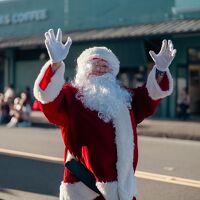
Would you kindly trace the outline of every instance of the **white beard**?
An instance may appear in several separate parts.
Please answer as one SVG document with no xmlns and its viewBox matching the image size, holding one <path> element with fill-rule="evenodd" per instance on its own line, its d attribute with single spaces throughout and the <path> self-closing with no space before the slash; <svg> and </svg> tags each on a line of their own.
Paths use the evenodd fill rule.
<svg viewBox="0 0 200 200">
<path fill-rule="evenodd" d="M 76 98 L 80 100 L 83 104 L 86 107 L 93 111 L 97 111 L 98 113 L 98 117 L 104 121 L 104 122 L 108 122 L 112 120 L 115 116 L 119 114 L 121 106 L 125 106 L 128 108 L 132 107 L 131 106 L 131 95 L 127 90 L 123 88 L 113 75 L 109 73 L 107 73 L 101 76 L 91 76 L 87 79 L 82 77 L 82 81 L 76 81 L 76 78 L 75 81 L 74 86 L 78 88 L 79 88 L 79 92 L 77 93 Z"/>
</svg>

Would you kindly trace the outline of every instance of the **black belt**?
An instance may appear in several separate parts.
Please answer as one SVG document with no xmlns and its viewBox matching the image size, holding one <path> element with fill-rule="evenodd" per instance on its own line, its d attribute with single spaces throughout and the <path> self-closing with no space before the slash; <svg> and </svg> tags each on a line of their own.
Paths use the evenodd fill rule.
<svg viewBox="0 0 200 200">
<path fill-rule="evenodd" d="M 92 173 L 80 162 L 75 159 L 71 159 L 71 160 L 66 162 L 65 165 L 72 174 L 87 186 L 94 191 L 100 195 L 101 195 L 101 193 L 96 186 L 96 180 L 93 174 L 94 173 Z"/>
</svg>

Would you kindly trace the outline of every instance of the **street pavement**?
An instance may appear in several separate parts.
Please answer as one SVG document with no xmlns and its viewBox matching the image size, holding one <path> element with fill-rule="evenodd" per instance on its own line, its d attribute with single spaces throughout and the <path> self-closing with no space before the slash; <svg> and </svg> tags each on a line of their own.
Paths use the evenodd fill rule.
<svg viewBox="0 0 200 200">
<path fill-rule="evenodd" d="M 59 130 L 54 128 L 11 128 L 11 129 L 1 126 L 0 127 L 0 200 L 58 200 L 59 190 L 59 186 L 62 179 L 63 171 L 63 164 L 59 161 L 54 162 L 48 159 L 39 158 L 35 158 L 34 154 L 46 156 L 57 157 L 62 160 L 64 148 Z M 18 152 L 22 152 L 19 156 L 14 153 L 4 153 L 3 151 L 4 149 Z M 27 153 L 32 154 L 34 156 L 26 156 Z"/>
<path fill-rule="evenodd" d="M 139 178 L 138 181 L 138 200 L 200 200 L 200 175 L 199 171 L 200 167 L 200 161 L 199 157 L 200 147 L 200 141 L 183 140 L 167 138 L 153 137 L 147 137 L 139 136 L 139 156 L 138 171 L 144 171 L 150 173 L 154 173 L 153 179 Z M 184 185 L 185 180 L 180 179 L 180 184 L 172 184 L 171 180 L 176 180 L 176 177 L 188 179 L 188 182 L 196 180 L 198 183 L 198 188 L 189 186 L 188 184 Z M 165 181 L 162 182 L 158 180 L 156 175 L 165 175 L 166 177 Z"/>
<path fill-rule="evenodd" d="M 54 196 L 38 194 L 30 192 L 28 192 L 17 190 L 11 189 L 13 190 L 9 189 L 1 189 L 0 187 L 0 200 L 58 200 L 58 197 L 54 197 Z"/>
</svg>

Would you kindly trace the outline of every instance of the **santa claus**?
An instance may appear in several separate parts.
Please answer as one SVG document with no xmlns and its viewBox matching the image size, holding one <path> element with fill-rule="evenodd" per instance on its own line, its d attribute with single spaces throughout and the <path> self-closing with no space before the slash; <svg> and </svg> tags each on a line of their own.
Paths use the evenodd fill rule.
<svg viewBox="0 0 200 200">
<path fill-rule="evenodd" d="M 155 65 L 149 74 L 146 84 L 135 89 L 125 88 L 116 78 L 119 71 L 120 63 L 118 59 L 111 50 L 105 47 L 95 47 L 87 49 L 77 58 L 77 72 L 74 81 L 69 84 L 65 84 L 64 76 L 65 66 L 63 61 L 66 57 L 72 42 L 70 37 L 64 45 L 62 42 L 62 33 L 59 28 L 56 37 L 52 29 L 45 33 L 45 42 L 50 59 L 42 68 L 35 82 L 34 89 L 35 98 L 40 102 L 42 110 L 50 122 L 60 127 L 65 148 L 64 157 L 64 162 L 74 158 L 82 164 L 94 175 L 97 187 L 101 194 L 100 195 L 88 187 L 75 176 L 66 168 L 64 168 L 64 176 L 60 186 L 60 200 L 91 200 L 95 199 L 116 200 L 131 200 L 136 199 L 136 181 L 135 174 L 138 158 L 137 132 L 136 127 L 145 118 L 153 114 L 159 104 L 161 99 L 171 94 L 173 89 L 173 81 L 168 67 L 175 56 L 176 52 L 171 41 L 163 40 L 162 46 L 160 51 L 157 55 L 151 50 L 150 54 L 155 63 Z"/>
</svg>

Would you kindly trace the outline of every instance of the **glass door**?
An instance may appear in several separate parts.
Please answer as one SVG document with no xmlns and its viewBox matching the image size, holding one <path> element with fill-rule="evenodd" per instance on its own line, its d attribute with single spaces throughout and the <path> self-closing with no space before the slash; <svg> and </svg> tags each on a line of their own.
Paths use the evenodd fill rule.
<svg viewBox="0 0 200 200">
<path fill-rule="evenodd" d="M 3 92 L 4 90 L 4 86 L 5 74 L 5 70 L 3 58 L 0 57 L 0 92 Z"/>
<path fill-rule="evenodd" d="M 200 64 L 190 64 L 189 67 L 189 86 L 190 104 L 190 110 L 191 114 L 196 115 L 200 115 Z"/>
</svg>

